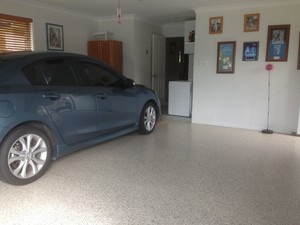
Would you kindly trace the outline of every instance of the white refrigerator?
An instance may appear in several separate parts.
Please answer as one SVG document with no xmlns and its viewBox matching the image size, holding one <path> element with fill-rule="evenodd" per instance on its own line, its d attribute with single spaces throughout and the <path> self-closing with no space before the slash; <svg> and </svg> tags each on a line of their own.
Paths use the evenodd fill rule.
<svg viewBox="0 0 300 225">
<path fill-rule="evenodd" d="M 168 114 L 171 115 L 190 117 L 191 117 L 192 103 L 192 82 L 188 81 L 170 81 L 169 84 L 169 89 L 168 110 Z"/>
</svg>

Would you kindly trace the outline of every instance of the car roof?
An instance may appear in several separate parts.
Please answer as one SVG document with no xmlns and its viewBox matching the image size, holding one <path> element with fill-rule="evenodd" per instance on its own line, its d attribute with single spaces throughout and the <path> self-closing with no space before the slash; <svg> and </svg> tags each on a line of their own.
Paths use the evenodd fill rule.
<svg viewBox="0 0 300 225">
<path fill-rule="evenodd" d="M 108 68 L 116 74 L 121 75 L 119 76 L 125 77 L 124 75 L 110 66 L 98 60 L 88 56 L 82 54 L 63 52 L 45 52 L 29 51 L 25 52 L 18 51 L 14 52 L 0 53 L 0 81 L 3 82 L 4 80 L 8 80 L 8 76 L 9 78 L 13 78 L 15 76 L 20 76 L 15 74 L 18 71 L 24 66 L 33 62 L 40 60 L 53 58 L 58 57 L 71 57 L 84 59 L 90 62 L 94 62 L 98 64 L 101 64 L 103 67 Z"/>
<path fill-rule="evenodd" d="M 15 52 L 0 53 L 0 71 L 6 67 L 8 68 L 12 67 L 16 69 L 17 70 L 27 64 L 40 60 L 53 58 L 60 57 L 65 57 L 63 58 L 71 57 L 85 59 L 90 61 L 94 61 L 98 63 L 101 61 L 92 58 L 85 55 L 73 53 L 63 52 L 43 52 L 31 51 L 23 52 L 19 51 L 18 53 L 17 51 Z"/>
<path fill-rule="evenodd" d="M 27 58 L 28 60 L 29 58 L 32 60 L 48 57 L 71 56 L 75 56 L 86 57 L 83 55 L 73 53 L 61 52 L 46 52 L 28 51 L 20 51 L 18 52 L 12 52 L 0 53 L 0 63 L 6 61 L 16 60 L 21 59 Z"/>
</svg>

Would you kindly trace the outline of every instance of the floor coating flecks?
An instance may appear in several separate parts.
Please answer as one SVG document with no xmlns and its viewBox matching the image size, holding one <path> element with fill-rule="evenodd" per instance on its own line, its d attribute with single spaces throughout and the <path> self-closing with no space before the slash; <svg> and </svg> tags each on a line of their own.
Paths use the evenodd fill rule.
<svg viewBox="0 0 300 225">
<path fill-rule="evenodd" d="M 186 122 L 170 120 L 163 116 L 152 134 L 145 136 L 134 133 L 122 137 L 72 154 L 52 162 L 50 168 L 42 178 L 27 186 L 16 187 L 0 182 L 0 224 L 39 224 L 60 224 L 135 225 L 270 225 L 300 225 L 300 138 L 281 134 L 266 135 L 256 131 L 193 124 Z"/>
</svg>

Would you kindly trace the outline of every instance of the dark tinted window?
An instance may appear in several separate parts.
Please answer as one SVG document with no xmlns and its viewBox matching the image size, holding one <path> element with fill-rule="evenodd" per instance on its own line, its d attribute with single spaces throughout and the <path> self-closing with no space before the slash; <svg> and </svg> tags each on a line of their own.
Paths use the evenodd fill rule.
<svg viewBox="0 0 300 225">
<path fill-rule="evenodd" d="M 23 68 L 23 73 L 24 73 L 26 77 L 32 85 L 47 85 L 46 79 L 45 78 L 42 73 L 35 64 L 31 64 L 26 66 Z"/>
<path fill-rule="evenodd" d="M 70 67 L 66 60 L 62 59 L 54 59 L 50 60 L 47 60 L 39 62 L 39 67 L 41 70 L 45 78 L 48 85 L 55 86 L 74 86 L 78 85 L 78 82 L 77 82 L 73 72 Z"/>
<path fill-rule="evenodd" d="M 96 64 L 93 64 L 85 62 L 81 62 L 80 65 L 82 69 L 84 78 L 84 80 L 87 80 L 88 84 L 92 86 L 101 86 L 105 87 L 116 86 L 120 85 L 121 79 L 120 81 L 120 77 L 119 77 L 108 70 Z"/>
<path fill-rule="evenodd" d="M 23 69 L 23 73 L 24 73 L 26 77 L 32 85 L 47 85 L 46 79 L 45 78 L 43 74 L 35 64 L 31 64 L 29 65 L 24 67 Z"/>
</svg>

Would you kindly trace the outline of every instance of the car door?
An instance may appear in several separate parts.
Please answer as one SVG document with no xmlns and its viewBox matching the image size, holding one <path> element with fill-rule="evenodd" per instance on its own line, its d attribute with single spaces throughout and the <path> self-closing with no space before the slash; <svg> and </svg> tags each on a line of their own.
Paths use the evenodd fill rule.
<svg viewBox="0 0 300 225">
<path fill-rule="evenodd" d="M 89 88 L 81 85 L 81 81 L 76 76 L 71 66 L 71 60 L 67 58 L 52 58 L 37 62 L 25 69 L 26 76 L 35 76 L 39 78 L 28 78 L 35 81 L 34 88 L 41 102 L 57 128 L 63 139 L 68 144 L 74 144 L 97 136 L 97 126 L 95 122 L 97 118 L 97 104 L 95 98 L 95 94 L 91 92 Z"/>
<path fill-rule="evenodd" d="M 115 132 L 135 126 L 137 122 L 139 115 L 138 117 L 137 97 L 135 89 L 124 86 L 124 82 L 125 78 L 117 73 L 109 69 L 100 63 L 98 64 L 94 62 L 82 60 L 78 65 L 80 65 L 81 70 L 83 78 L 91 90 L 96 93 L 96 98 L 98 113 L 98 128 L 101 134 L 107 134 Z"/>
</svg>

